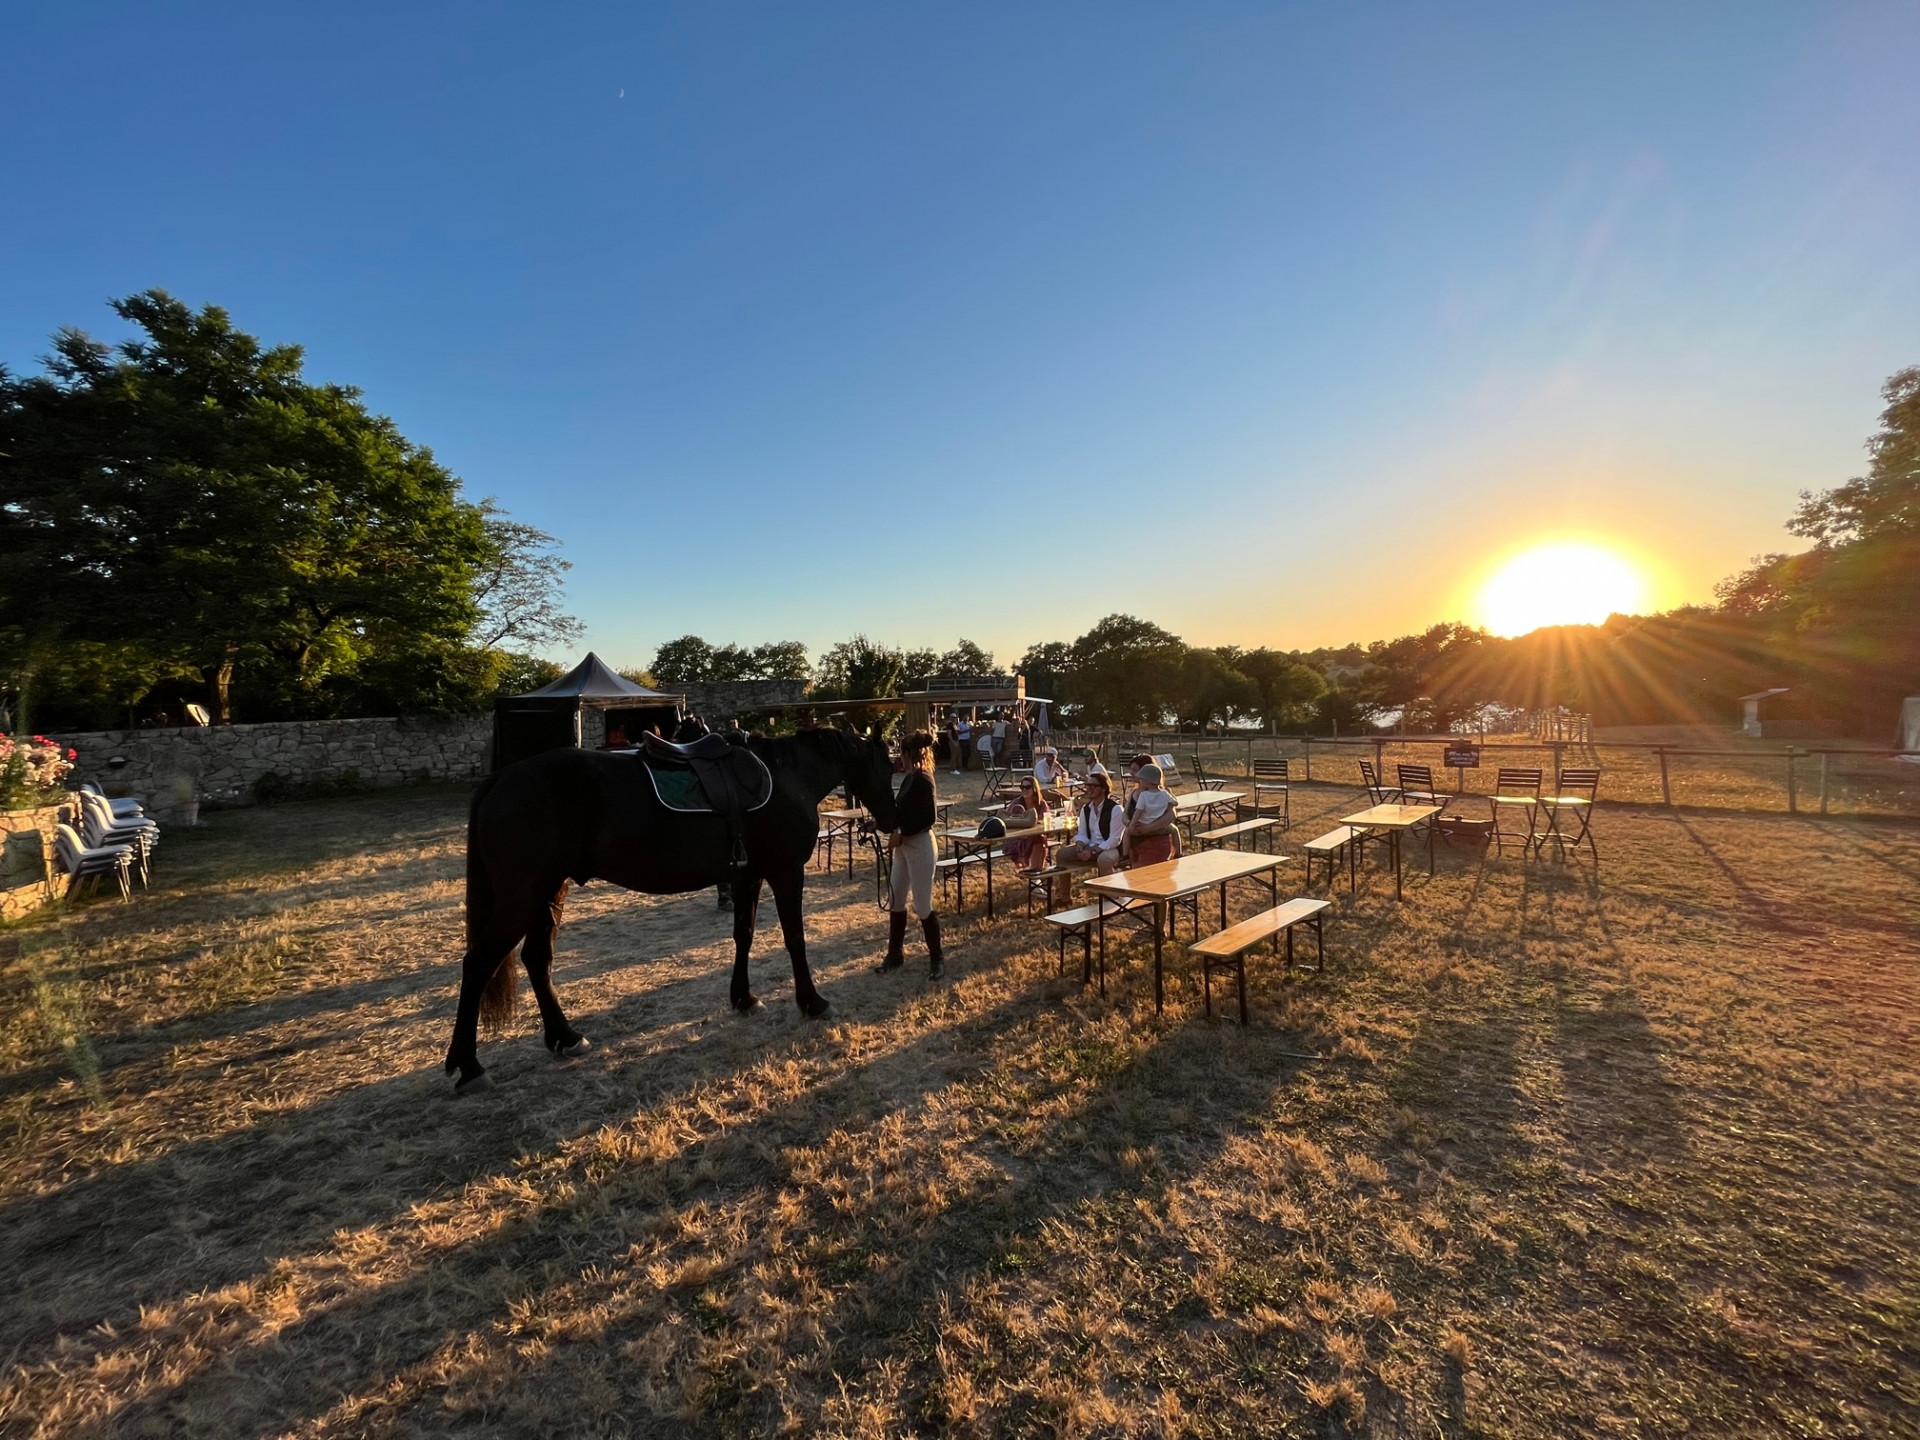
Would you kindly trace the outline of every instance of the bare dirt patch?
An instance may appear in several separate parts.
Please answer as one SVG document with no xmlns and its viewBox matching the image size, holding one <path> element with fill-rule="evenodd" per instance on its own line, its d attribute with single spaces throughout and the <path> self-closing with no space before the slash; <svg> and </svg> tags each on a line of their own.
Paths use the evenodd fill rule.
<svg viewBox="0 0 1920 1440">
<path fill-rule="evenodd" d="M 1378 875 L 1335 909 L 1327 974 L 1286 976 L 1256 961 L 1251 1028 L 1202 1016 L 1193 972 L 1176 953 L 1166 1014 L 1155 1017 L 1146 947 L 1120 942 L 1108 1000 L 1057 974 L 1052 939 L 1025 918 L 949 922 L 952 985 L 869 973 L 885 938 L 869 872 L 809 880 L 807 922 L 829 1021 L 800 1019 L 766 904 L 754 981 L 768 1008 L 744 1021 L 726 1010 L 729 930 L 710 893 L 656 900 L 592 885 L 571 902 L 555 973 L 590 1054 L 560 1063 L 543 1052 L 533 1018 L 482 1051 L 499 1091 L 456 1101 L 442 1072 L 459 950 L 464 794 L 420 791 L 224 814 L 166 838 L 152 894 L 44 917 L 0 933 L 0 1358 L 0 1430 L 21 1435 L 529 1434 L 1876 1435 L 1920 1432 L 1920 1276 L 1916 1276 L 1920 831 L 1908 823 L 1602 809 L 1600 865 L 1443 850 L 1435 879 L 1413 867 L 1404 906 Z M 1354 806 L 1354 791 L 1295 790 L 1295 840 Z"/>
</svg>

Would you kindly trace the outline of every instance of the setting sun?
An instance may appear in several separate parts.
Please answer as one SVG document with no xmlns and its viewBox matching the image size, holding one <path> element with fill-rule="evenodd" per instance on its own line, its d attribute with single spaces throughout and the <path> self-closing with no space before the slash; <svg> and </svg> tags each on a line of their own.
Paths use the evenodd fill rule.
<svg viewBox="0 0 1920 1440">
<path fill-rule="evenodd" d="M 1639 613 L 1648 606 L 1651 586 L 1639 565 L 1618 551 L 1590 541 L 1559 541 L 1535 545 L 1512 556 L 1495 569 L 1480 588 L 1477 599 L 1479 622 L 1501 636 L 1517 636 L 1545 626 L 1565 624 L 1598 624 L 1614 613 Z"/>
</svg>

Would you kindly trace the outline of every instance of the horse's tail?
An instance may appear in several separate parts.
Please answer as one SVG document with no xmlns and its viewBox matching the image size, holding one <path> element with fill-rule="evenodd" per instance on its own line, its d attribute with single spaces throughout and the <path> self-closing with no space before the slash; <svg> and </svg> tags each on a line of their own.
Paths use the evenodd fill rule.
<svg viewBox="0 0 1920 1440">
<path fill-rule="evenodd" d="M 466 895 L 467 944 L 469 957 L 480 953 L 497 924 L 494 917 L 495 900 L 492 883 L 478 843 L 480 806 L 495 783 L 490 775 L 477 786 L 470 808 Z M 479 1016 L 480 1026 L 489 1034 L 499 1034 L 512 1020 L 516 1009 L 518 982 L 512 947 L 498 961 L 481 998 Z"/>
</svg>

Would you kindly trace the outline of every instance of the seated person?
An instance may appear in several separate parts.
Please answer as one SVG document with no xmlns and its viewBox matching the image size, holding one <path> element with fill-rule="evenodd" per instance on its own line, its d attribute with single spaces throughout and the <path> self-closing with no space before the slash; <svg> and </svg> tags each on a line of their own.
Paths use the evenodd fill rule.
<svg viewBox="0 0 1920 1440">
<path fill-rule="evenodd" d="M 1121 846 L 1126 832 L 1126 816 L 1121 806 L 1111 798 L 1110 782 L 1106 772 L 1102 769 L 1090 772 L 1086 781 L 1087 801 L 1079 811 L 1079 824 L 1072 841 L 1060 853 L 1062 864 L 1095 864 L 1103 876 L 1119 869 L 1122 861 Z"/>
<path fill-rule="evenodd" d="M 1036 831 L 1051 812 L 1046 797 L 1031 778 L 1022 777 L 1018 799 L 1007 806 L 1000 817 L 1008 833 L 1002 847 L 1003 853 L 1021 869 L 1042 869 L 1047 865 L 1050 848 L 1048 838 Z"/>
<path fill-rule="evenodd" d="M 1060 762 L 1057 749 L 1047 746 L 1035 757 L 1033 767 L 1033 779 L 1039 786 L 1043 797 L 1051 804 L 1064 804 L 1066 799 L 1067 770 Z"/>
<path fill-rule="evenodd" d="M 1124 808 L 1127 818 L 1123 834 L 1123 854 L 1130 864 L 1154 864 L 1175 858 L 1181 853 L 1173 798 L 1164 788 L 1164 776 L 1159 766 L 1150 761 L 1138 769 L 1136 780 L 1138 787 Z"/>
</svg>

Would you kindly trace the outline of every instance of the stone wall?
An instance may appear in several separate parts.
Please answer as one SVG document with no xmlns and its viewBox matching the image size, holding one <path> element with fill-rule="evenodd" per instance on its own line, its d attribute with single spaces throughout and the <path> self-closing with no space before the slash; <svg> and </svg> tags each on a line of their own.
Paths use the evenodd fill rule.
<svg viewBox="0 0 1920 1440">
<path fill-rule="evenodd" d="M 61 805 L 26 810 L 0 811 L 0 921 L 16 920 L 64 893 L 65 878 L 57 873 L 54 856 L 55 828 L 58 822 L 72 820 Z"/>
<path fill-rule="evenodd" d="M 810 688 L 809 681 L 803 680 L 762 680 L 686 683 L 671 687 L 675 693 L 684 693 L 686 709 L 715 722 L 756 710 L 804 703 Z"/>
<path fill-rule="evenodd" d="M 493 717 L 482 714 L 436 719 L 375 718 L 73 733 L 48 737 L 80 752 L 70 783 L 91 779 L 110 795 L 137 795 L 156 820 L 189 820 L 191 805 L 218 807 L 252 804 L 261 799 L 415 783 L 479 778 L 484 770 Z"/>
</svg>

